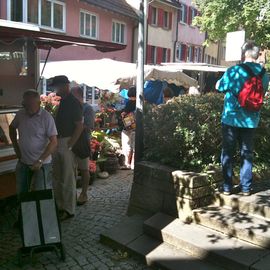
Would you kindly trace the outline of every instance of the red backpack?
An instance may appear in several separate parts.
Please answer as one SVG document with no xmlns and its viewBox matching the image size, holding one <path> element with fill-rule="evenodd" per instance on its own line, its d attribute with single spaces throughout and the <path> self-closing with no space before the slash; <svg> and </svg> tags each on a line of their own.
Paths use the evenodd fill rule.
<svg viewBox="0 0 270 270">
<path fill-rule="evenodd" d="M 258 112 L 261 108 L 263 104 L 264 92 L 262 80 L 262 78 L 265 73 L 265 69 L 263 67 L 261 72 L 257 75 L 254 74 L 252 70 L 248 65 L 244 64 L 240 64 L 239 66 L 241 67 L 248 73 L 249 77 L 244 84 L 242 89 L 237 97 L 239 103 L 241 107 L 246 109 L 246 110 L 254 112 Z"/>
</svg>

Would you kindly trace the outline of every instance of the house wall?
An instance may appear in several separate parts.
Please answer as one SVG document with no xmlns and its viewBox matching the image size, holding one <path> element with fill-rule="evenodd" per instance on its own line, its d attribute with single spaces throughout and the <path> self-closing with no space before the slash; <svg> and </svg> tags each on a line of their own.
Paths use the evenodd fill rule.
<svg viewBox="0 0 270 270">
<path fill-rule="evenodd" d="M 180 15 L 183 11 L 179 11 L 178 32 L 177 39 L 177 43 L 176 56 L 175 61 L 188 62 L 203 62 L 203 44 L 205 40 L 205 33 L 201 33 L 198 27 L 192 25 L 192 15 L 191 11 L 194 10 L 195 14 L 193 16 L 197 16 L 195 15 L 198 14 L 198 11 L 192 2 L 192 0 L 182 0 L 178 2 L 184 5 L 187 7 L 186 11 L 186 15 L 184 21 L 180 20 Z M 190 50 L 191 54 L 188 54 Z"/>
<path fill-rule="evenodd" d="M 199 28 L 186 24 L 179 22 L 178 27 L 179 31 L 178 32 L 178 40 L 184 43 L 187 43 L 195 45 L 202 45 L 205 40 L 205 33 L 201 33 L 199 29 Z M 181 0 L 182 3 L 188 6 L 195 7 L 191 0 Z"/>
<path fill-rule="evenodd" d="M 151 61 L 152 55 L 150 57 L 151 47 L 155 47 L 159 50 L 164 48 L 169 49 L 169 57 L 167 58 L 167 62 L 172 62 L 173 60 L 175 43 L 176 39 L 177 15 L 177 9 L 171 6 L 158 1 L 153 1 L 148 7 L 148 20 L 147 39 L 147 43 L 148 47 L 147 51 L 147 63 L 153 63 L 152 59 Z M 171 20 L 169 29 L 164 28 L 159 25 L 152 25 L 151 20 L 151 11 L 149 11 L 151 7 L 158 9 L 158 13 L 162 10 L 167 12 L 171 15 L 170 22 Z M 158 64 L 162 61 L 158 55 L 156 63 Z M 158 16 L 158 21 L 160 20 L 159 15 Z"/>
<path fill-rule="evenodd" d="M 219 50 L 219 45 L 218 43 L 210 42 L 210 44 L 209 45 L 205 47 L 204 61 L 205 63 L 214 64 L 218 64 L 219 62 L 218 56 Z"/>
<path fill-rule="evenodd" d="M 80 9 L 96 14 L 98 18 L 98 39 L 104 41 L 112 42 L 112 21 L 115 20 L 122 22 L 126 24 L 126 42 L 127 46 L 125 50 L 104 53 L 100 52 L 93 48 L 67 46 L 62 48 L 56 49 L 52 49 L 49 59 L 49 61 L 77 60 L 86 60 L 95 59 L 110 58 L 115 60 L 127 62 L 131 62 L 133 57 L 133 32 L 135 27 L 137 23 L 133 20 L 119 14 L 113 13 L 90 5 L 85 3 L 69 0 L 66 1 L 67 19 L 66 30 L 66 34 L 73 36 L 80 36 Z M 47 51 L 41 50 L 41 60 L 45 59 Z"/>
<path fill-rule="evenodd" d="M 134 19 L 93 6 L 83 2 L 71 0 L 66 0 L 66 32 L 62 34 L 80 37 L 80 9 L 96 14 L 98 19 L 98 39 L 104 41 L 112 42 L 112 21 L 115 20 L 122 22 L 126 24 L 126 49 L 120 51 L 104 53 L 100 52 L 93 48 L 67 46 L 59 49 L 52 49 L 49 59 L 49 61 L 70 60 L 96 59 L 109 58 L 120 61 L 131 62 L 133 58 L 133 32 L 137 23 Z M 7 19 L 7 0 L 2 0 L 0 3 L 0 19 Z M 40 58 L 42 62 L 46 57 L 47 51 L 40 50 Z"/>
</svg>

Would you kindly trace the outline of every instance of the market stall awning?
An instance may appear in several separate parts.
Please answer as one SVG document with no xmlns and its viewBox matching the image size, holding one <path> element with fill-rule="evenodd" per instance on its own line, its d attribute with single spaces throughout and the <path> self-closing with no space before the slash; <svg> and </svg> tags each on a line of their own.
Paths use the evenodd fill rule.
<svg viewBox="0 0 270 270">
<path fill-rule="evenodd" d="M 85 84 L 89 86 L 95 86 L 101 89 L 107 89 L 116 92 L 120 84 L 128 86 L 136 83 L 137 69 L 136 64 L 112 60 L 110 59 L 103 59 L 99 60 L 80 60 L 48 62 L 44 70 L 43 77 L 48 79 L 57 75 L 64 74 L 72 81 L 75 81 L 80 84 Z M 173 83 L 179 86 L 181 85 L 187 88 L 191 86 L 198 87 L 198 82 L 182 72 L 168 67 L 145 65 L 145 80 L 157 80 L 166 81 L 169 83 Z M 42 71 L 44 64 L 41 64 L 40 69 Z"/>
<path fill-rule="evenodd" d="M 37 26 L 12 21 L 0 20 L 0 41 L 7 43 L 13 42 L 14 40 L 27 38 L 33 40 L 38 48 L 45 49 L 54 48 L 58 48 L 69 45 L 74 46 L 81 46 L 92 47 L 102 52 L 106 52 L 120 50 L 125 49 L 126 45 L 119 44 L 92 39 L 85 38 L 72 36 L 67 35 L 63 33 L 55 33 L 42 30 Z"/>
<path fill-rule="evenodd" d="M 198 82 L 194 79 L 187 75 L 181 71 L 169 66 L 145 66 L 144 71 L 144 79 L 147 80 L 158 80 L 163 81 L 187 88 L 192 87 L 190 86 L 198 87 Z M 126 85 L 134 84 L 136 81 L 136 74 L 132 74 L 131 76 L 124 76 L 120 77 L 117 81 L 119 84 L 128 84 Z"/>
<path fill-rule="evenodd" d="M 182 71 L 185 70 L 196 71 L 201 72 L 199 71 L 206 72 L 224 72 L 226 71 L 228 67 L 223 66 L 215 65 L 204 63 L 161 63 L 162 66 L 169 67 L 173 68 L 173 69 Z"/>
<path fill-rule="evenodd" d="M 61 61 L 47 62 L 42 76 L 48 79 L 57 75 L 63 74 L 67 76 L 70 81 L 74 81 L 80 84 L 85 84 L 89 86 L 95 86 L 103 90 L 107 89 L 117 93 L 119 87 L 115 84 L 118 78 L 122 76 L 131 76 L 136 74 L 136 64 L 112 60 L 110 59 L 102 59 L 100 60 L 79 60 Z M 42 70 L 44 66 L 44 63 L 40 63 L 40 70 Z"/>
</svg>

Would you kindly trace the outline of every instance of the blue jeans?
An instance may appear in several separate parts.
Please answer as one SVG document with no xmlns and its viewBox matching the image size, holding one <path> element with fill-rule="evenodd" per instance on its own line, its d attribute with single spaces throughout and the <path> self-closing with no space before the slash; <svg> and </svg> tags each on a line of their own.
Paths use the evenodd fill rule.
<svg viewBox="0 0 270 270">
<path fill-rule="evenodd" d="M 31 190 L 38 190 L 49 189 L 53 186 L 50 182 L 51 177 L 47 177 L 51 174 L 51 164 L 43 164 L 45 175 L 44 175 L 42 170 L 36 171 L 32 171 L 29 167 L 29 166 L 19 161 L 18 162 L 16 168 L 16 178 L 17 194 L 23 193 L 24 192 L 28 192 Z"/>
<path fill-rule="evenodd" d="M 231 191 L 233 185 L 232 181 L 233 173 L 233 158 L 235 154 L 236 150 L 237 142 L 239 143 L 240 153 L 241 158 L 240 181 L 240 186 L 243 192 L 248 192 L 251 190 L 252 180 L 253 154 L 254 137 L 255 133 L 255 129 L 251 128 L 240 128 L 222 124 L 223 145 L 221 157 L 222 168 L 224 181 L 223 187 L 225 191 Z"/>
</svg>

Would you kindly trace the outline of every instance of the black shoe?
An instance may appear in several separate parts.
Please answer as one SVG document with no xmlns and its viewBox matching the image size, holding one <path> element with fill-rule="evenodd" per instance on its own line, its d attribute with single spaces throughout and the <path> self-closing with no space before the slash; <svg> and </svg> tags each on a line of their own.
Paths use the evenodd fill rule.
<svg viewBox="0 0 270 270">
<path fill-rule="evenodd" d="M 59 216 L 60 221 L 63 221 L 74 217 L 74 214 L 70 214 L 66 211 L 63 211 Z"/>
</svg>

